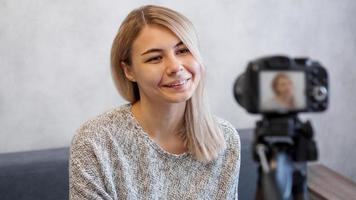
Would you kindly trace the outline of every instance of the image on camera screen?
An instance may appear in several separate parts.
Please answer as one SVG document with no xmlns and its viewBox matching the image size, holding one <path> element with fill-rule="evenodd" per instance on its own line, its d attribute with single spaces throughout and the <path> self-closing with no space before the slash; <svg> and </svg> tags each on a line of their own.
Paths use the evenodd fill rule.
<svg viewBox="0 0 356 200">
<path fill-rule="evenodd" d="M 259 98 L 260 110 L 263 112 L 273 112 L 284 113 L 290 111 L 302 110 L 306 108 L 305 81 L 305 73 L 302 71 L 286 71 L 281 70 L 277 71 L 261 71 L 259 75 L 260 100 Z"/>
</svg>

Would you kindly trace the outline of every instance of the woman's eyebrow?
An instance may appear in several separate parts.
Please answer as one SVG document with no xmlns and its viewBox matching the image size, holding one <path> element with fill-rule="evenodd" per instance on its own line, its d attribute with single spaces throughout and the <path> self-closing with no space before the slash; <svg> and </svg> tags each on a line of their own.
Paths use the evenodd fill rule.
<svg viewBox="0 0 356 200">
<path fill-rule="evenodd" d="M 150 49 L 142 53 L 141 56 L 149 53 L 156 52 L 161 52 L 162 50 L 163 49 L 153 48 L 151 49 Z"/>
<path fill-rule="evenodd" d="M 179 42 L 174 46 L 175 48 L 179 46 L 184 45 L 182 41 Z"/>
<path fill-rule="evenodd" d="M 156 52 L 161 52 L 162 50 L 163 49 L 155 48 L 151 48 L 153 49 L 149 49 L 141 54 L 141 56 L 149 53 Z M 184 45 L 182 41 L 180 41 L 173 47 L 175 48 L 180 47 L 178 46 Z"/>
</svg>

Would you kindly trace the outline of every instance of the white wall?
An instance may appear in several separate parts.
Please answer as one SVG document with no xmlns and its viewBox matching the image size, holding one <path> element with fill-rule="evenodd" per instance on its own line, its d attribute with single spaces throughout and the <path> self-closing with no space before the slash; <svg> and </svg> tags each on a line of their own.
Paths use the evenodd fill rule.
<svg viewBox="0 0 356 200">
<path fill-rule="evenodd" d="M 130 10 L 141 5 L 152 3 L 168 6 L 183 13 L 193 21 L 200 37 L 202 51 L 208 70 L 207 89 L 213 111 L 218 115 L 229 120 L 238 128 L 253 127 L 257 116 L 251 116 L 235 103 L 232 94 L 232 85 L 235 79 L 244 69 L 248 60 L 265 55 L 281 53 L 293 56 L 307 56 L 319 60 L 329 70 L 331 85 L 331 107 L 326 113 L 303 115 L 303 118 L 312 119 L 317 136 L 320 152 L 320 162 L 356 180 L 356 154 L 354 148 L 356 144 L 356 108 L 352 105 L 356 100 L 356 91 L 353 82 L 356 76 L 356 1 L 350 0 L 329 1 L 317 0 L 270 0 L 266 1 L 250 0 L 241 1 L 225 0 L 208 1 L 204 0 L 190 1 L 119 1 L 115 0 L 93 1 L 68 0 L 64 1 L 16 0 L 0 0 L 0 147 L 0 152 L 8 152 L 68 146 L 75 131 L 82 122 L 124 102 L 116 92 L 111 79 L 109 67 L 109 56 L 111 44 L 120 23 Z"/>
</svg>

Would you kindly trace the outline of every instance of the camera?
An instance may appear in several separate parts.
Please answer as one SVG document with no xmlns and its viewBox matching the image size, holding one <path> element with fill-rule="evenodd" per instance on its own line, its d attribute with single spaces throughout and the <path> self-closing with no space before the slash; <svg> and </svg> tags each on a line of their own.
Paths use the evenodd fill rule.
<svg viewBox="0 0 356 200">
<path fill-rule="evenodd" d="M 329 93 L 328 76 L 326 69 L 317 61 L 306 58 L 291 58 L 281 55 L 260 58 L 249 62 L 245 72 L 236 79 L 233 90 L 235 98 L 239 104 L 251 113 L 274 114 L 280 115 L 291 114 L 295 114 L 299 112 L 318 112 L 326 110 L 328 106 Z"/>
</svg>

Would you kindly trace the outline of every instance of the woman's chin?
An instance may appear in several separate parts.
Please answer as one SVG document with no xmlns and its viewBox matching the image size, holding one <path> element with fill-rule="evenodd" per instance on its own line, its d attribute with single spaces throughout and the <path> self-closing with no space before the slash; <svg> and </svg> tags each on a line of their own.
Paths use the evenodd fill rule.
<svg viewBox="0 0 356 200">
<path fill-rule="evenodd" d="M 173 97 L 175 98 L 171 97 L 166 99 L 167 102 L 170 103 L 181 103 L 185 102 L 191 98 L 191 96 L 186 96 L 184 97 Z"/>
</svg>

